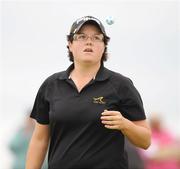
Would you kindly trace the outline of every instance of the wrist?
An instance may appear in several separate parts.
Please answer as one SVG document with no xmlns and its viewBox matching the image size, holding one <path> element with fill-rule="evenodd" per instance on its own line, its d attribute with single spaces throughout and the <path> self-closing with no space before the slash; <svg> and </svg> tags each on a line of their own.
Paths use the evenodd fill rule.
<svg viewBox="0 0 180 169">
<path fill-rule="evenodd" d="M 131 128 L 131 124 L 132 122 L 126 118 L 124 116 L 122 120 L 123 122 L 123 126 L 122 124 L 121 130 L 124 134 L 125 133 L 129 131 L 129 128 Z"/>
</svg>

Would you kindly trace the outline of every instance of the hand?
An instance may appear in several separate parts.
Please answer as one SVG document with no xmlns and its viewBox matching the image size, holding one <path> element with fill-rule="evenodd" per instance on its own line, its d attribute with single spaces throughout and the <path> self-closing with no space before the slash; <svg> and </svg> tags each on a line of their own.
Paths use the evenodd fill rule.
<svg viewBox="0 0 180 169">
<path fill-rule="evenodd" d="M 102 117 L 101 115 L 101 120 L 102 124 L 106 125 L 104 127 L 108 128 L 109 129 L 113 129 L 122 130 L 125 126 L 125 121 L 126 121 L 125 119 L 119 111 L 113 111 L 103 110 L 105 111 L 101 113 Z"/>
</svg>

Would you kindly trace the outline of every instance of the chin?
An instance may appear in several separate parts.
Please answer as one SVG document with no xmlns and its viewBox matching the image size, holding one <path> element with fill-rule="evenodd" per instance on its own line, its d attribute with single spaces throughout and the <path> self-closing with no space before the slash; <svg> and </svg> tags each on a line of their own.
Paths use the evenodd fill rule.
<svg viewBox="0 0 180 169">
<path fill-rule="evenodd" d="M 85 56 L 87 57 L 83 57 L 81 60 L 84 62 L 94 62 L 95 61 L 94 57 L 90 56 Z"/>
<path fill-rule="evenodd" d="M 91 60 L 83 60 L 83 63 L 95 63 L 95 61 Z"/>
<path fill-rule="evenodd" d="M 83 57 L 78 59 L 80 63 L 87 64 L 95 64 L 99 62 L 100 62 L 100 60 L 98 60 L 102 58 L 97 59 L 99 58 L 95 58 L 94 56 L 87 56 L 87 55 Z"/>
<path fill-rule="evenodd" d="M 83 60 L 82 63 L 85 64 L 96 64 L 98 61 L 99 63 L 99 61 L 91 59 L 85 59 L 87 60 Z"/>
</svg>

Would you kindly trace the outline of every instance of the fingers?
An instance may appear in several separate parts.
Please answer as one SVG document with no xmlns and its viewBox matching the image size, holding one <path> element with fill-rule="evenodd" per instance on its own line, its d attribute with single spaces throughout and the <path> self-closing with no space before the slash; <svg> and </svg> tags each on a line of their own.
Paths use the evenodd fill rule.
<svg viewBox="0 0 180 169">
<path fill-rule="evenodd" d="M 117 115 L 121 113 L 117 111 L 113 111 L 103 110 L 105 111 L 100 114 L 105 116 L 109 115 Z"/>
<path fill-rule="evenodd" d="M 110 111 L 104 110 L 104 112 L 100 115 L 102 115 L 101 118 L 102 125 L 103 124 L 105 125 L 103 126 L 109 129 L 120 129 L 120 126 L 122 122 L 123 118 L 123 117 L 119 111 Z"/>
<path fill-rule="evenodd" d="M 114 125 L 110 126 L 111 125 L 105 125 L 104 127 L 108 128 L 109 129 L 119 129 L 119 126 L 118 125 Z"/>
<path fill-rule="evenodd" d="M 101 116 L 101 120 L 117 120 L 118 118 L 118 116 Z"/>
<path fill-rule="evenodd" d="M 102 123 L 106 125 L 118 125 L 120 123 L 117 121 L 104 121 L 103 119 Z"/>
</svg>

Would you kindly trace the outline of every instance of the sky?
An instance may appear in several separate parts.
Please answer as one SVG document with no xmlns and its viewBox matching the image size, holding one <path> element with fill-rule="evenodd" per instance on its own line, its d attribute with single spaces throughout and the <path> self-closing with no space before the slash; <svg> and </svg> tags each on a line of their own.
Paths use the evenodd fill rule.
<svg viewBox="0 0 180 169">
<path fill-rule="evenodd" d="M 64 0 L 60 1 L 40 0 L 38 1 L 1 1 L 1 26 L 0 28 L 1 32 L 0 37 L 1 41 L 0 74 L 0 91 L 1 95 L 0 102 L 0 113 L 2 118 L 0 120 L 0 135 L 1 139 L 0 148 L 2 151 L 0 153 L 0 168 L 9 169 L 12 162 L 12 157 L 7 147 L 12 135 L 23 123 L 25 117 L 29 112 L 33 104 L 38 89 L 44 80 L 52 74 L 66 69 L 71 64 L 67 58 L 66 35 L 69 33 L 71 25 L 76 19 L 86 15 L 91 15 L 100 19 L 104 25 L 107 33 L 111 38 L 108 48 L 109 58 L 105 65 L 108 68 L 124 75 L 132 79 L 133 83 L 140 93 L 143 100 L 145 110 L 148 118 L 153 111 L 159 113 L 164 121 L 165 125 L 177 135 L 180 135 L 180 103 L 180 85 L 179 32 L 179 23 L 178 2 L 173 0 L 159 0 L 129 1 L 114 0 L 108 1 L 96 0 Z M 105 21 L 108 16 L 114 17 L 114 24 L 108 25 Z"/>
</svg>

